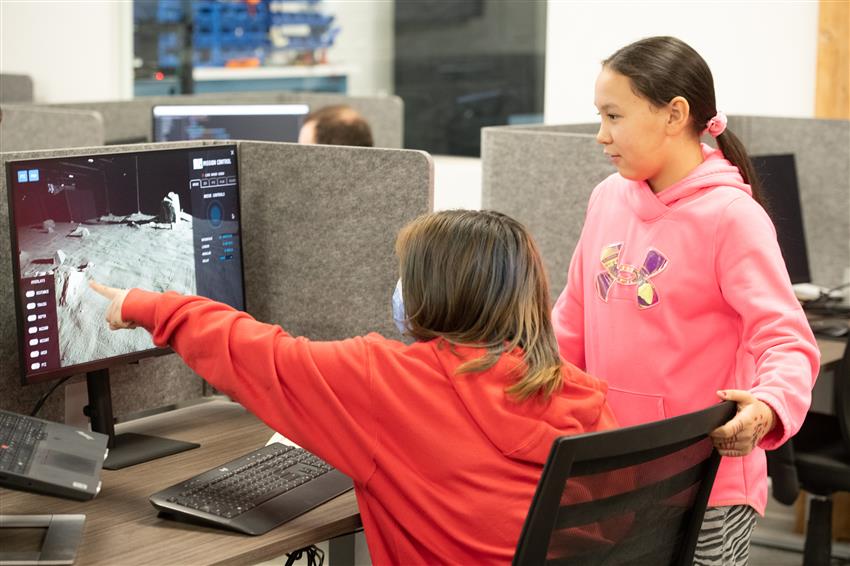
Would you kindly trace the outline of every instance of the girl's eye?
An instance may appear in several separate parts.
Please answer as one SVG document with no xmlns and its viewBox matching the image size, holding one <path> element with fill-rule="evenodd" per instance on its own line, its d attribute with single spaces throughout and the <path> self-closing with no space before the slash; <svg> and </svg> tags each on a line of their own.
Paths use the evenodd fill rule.
<svg viewBox="0 0 850 566">
<path fill-rule="evenodd" d="M 611 120 L 613 120 L 619 117 L 619 115 L 613 114 L 608 114 L 607 117 Z"/>
</svg>

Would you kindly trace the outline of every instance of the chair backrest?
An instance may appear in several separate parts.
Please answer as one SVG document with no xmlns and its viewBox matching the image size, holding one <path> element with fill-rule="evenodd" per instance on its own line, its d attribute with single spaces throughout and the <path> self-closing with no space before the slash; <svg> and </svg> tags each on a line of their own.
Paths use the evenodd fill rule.
<svg viewBox="0 0 850 566">
<path fill-rule="evenodd" d="M 834 376 L 834 408 L 846 451 L 850 453 L 850 335 L 846 344 L 843 358 L 839 364 Z"/>
<path fill-rule="evenodd" d="M 560 564 L 691 564 L 697 538 L 720 458 L 707 434 L 734 417 L 736 405 L 728 401 L 704 410 L 661 421 L 603 432 L 559 438 L 554 442 L 528 513 L 513 561 L 514 565 Z"/>
<path fill-rule="evenodd" d="M 783 505 L 791 505 L 798 499 L 800 488 L 800 483 L 795 462 L 794 441 L 789 440 L 777 448 L 766 452 L 768 474 L 771 479 L 771 496 Z"/>
</svg>

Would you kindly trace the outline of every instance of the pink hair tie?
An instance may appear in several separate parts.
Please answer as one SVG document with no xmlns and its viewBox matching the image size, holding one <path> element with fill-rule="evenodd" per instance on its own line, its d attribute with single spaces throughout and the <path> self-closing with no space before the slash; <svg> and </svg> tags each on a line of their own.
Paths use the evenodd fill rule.
<svg viewBox="0 0 850 566">
<path fill-rule="evenodd" d="M 702 133 L 709 133 L 712 137 L 716 138 L 725 131 L 727 124 L 727 116 L 722 111 L 718 111 L 714 117 L 710 119 Z"/>
</svg>

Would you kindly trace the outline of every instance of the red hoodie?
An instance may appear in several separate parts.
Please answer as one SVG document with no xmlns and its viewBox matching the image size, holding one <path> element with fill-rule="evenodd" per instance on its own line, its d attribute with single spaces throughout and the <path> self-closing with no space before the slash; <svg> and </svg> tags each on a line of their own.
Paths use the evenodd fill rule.
<svg viewBox="0 0 850 566">
<path fill-rule="evenodd" d="M 373 564 L 481 564 L 508 563 L 512 559 L 519 535 L 551 444 L 556 437 L 612 428 L 617 425 L 605 401 L 606 385 L 565 363 L 563 390 L 548 401 L 514 402 L 504 391 L 513 381 L 511 371 L 520 360 L 515 354 L 504 354 L 497 364 L 485 372 L 456 374 L 458 365 L 483 353 L 479 348 L 452 347 L 441 339 L 407 345 L 375 334 L 334 342 L 317 342 L 291 336 L 278 326 L 257 322 L 247 314 L 204 298 L 132 290 L 123 302 L 122 317 L 149 329 L 157 346 L 169 345 L 197 372 L 217 388 L 237 400 L 274 429 L 352 477 Z"/>
</svg>

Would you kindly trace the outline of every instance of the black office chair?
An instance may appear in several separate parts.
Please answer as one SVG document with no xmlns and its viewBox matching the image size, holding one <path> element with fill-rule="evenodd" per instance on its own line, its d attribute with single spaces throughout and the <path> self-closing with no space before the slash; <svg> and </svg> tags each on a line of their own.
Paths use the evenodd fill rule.
<svg viewBox="0 0 850 566">
<path fill-rule="evenodd" d="M 800 486 L 811 494 L 804 550 L 804 566 L 830 565 L 832 518 L 832 495 L 837 492 L 850 492 L 850 338 L 834 377 L 834 415 L 809 413 L 799 433 L 792 439 L 794 463 Z"/>
<path fill-rule="evenodd" d="M 573 565 L 596 564 L 691 564 L 697 539 L 720 458 L 707 434 L 734 417 L 736 405 L 728 401 L 701 411 L 657 422 L 609 431 L 559 438 L 554 442 L 522 531 L 513 565 L 567 564 Z"/>
</svg>

